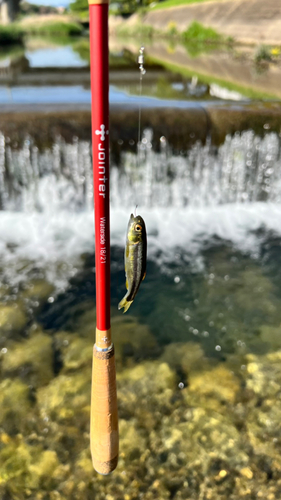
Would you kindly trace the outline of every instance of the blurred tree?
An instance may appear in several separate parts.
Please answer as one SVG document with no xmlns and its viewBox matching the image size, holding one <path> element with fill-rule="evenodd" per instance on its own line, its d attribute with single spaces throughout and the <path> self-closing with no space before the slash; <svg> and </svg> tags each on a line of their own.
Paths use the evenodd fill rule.
<svg viewBox="0 0 281 500">
<path fill-rule="evenodd" d="M 88 0 L 76 0 L 73 2 L 71 2 L 69 6 L 71 11 L 76 12 L 88 11 L 89 7 Z"/>
<path fill-rule="evenodd" d="M 116 0 L 110 0 L 110 8 L 112 6 L 111 12 L 115 14 L 120 14 L 122 15 L 134 13 L 138 8 L 147 6 L 154 0 L 119 0 L 117 3 Z M 84 13 L 88 11 L 88 0 L 76 0 L 70 3 L 70 10 L 77 13 Z"/>
</svg>

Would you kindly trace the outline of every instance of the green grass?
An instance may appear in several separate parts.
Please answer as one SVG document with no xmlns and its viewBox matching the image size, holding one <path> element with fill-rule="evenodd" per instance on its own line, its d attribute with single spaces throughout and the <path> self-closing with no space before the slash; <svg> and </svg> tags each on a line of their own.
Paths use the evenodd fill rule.
<svg viewBox="0 0 281 500">
<path fill-rule="evenodd" d="M 129 27 L 125 25 L 126 26 L 120 25 L 122 26 L 117 27 L 116 31 L 118 36 L 129 37 L 133 36 L 134 37 L 147 38 L 151 38 L 155 35 L 160 33 L 153 27 L 154 26 L 139 23 L 141 24 L 139 24 L 134 25 L 130 26 Z"/>
<path fill-rule="evenodd" d="M 23 57 L 25 52 L 24 49 L 24 45 L 14 44 L 10 45 L 1 46 L 0 51 L 0 61 L 5 59 L 8 57 L 12 59 L 22 58 Z"/>
<path fill-rule="evenodd" d="M 270 47 L 267 46 L 262 44 L 263 45 L 258 46 L 255 54 L 254 59 L 256 63 L 259 63 L 263 61 L 271 61 L 272 59 Z"/>
<path fill-rule="evenodd" d="M 208 1 L 211 1 L 209 0 L 167 0 L 160 2 L 149 10 L 154 10 L 165 9 L 167 8 L 180 6 L 187 5 L 195 3 L 200 3 Z"/>
<path fill-rule="evenodd" d="M 185 40 L 183 41 L 200 43 L 205 42 L 216 42 L 223 41 L 223 37 L 212 28 L 204 26 L 196 21 L 193 21 L 190 25 L 187 30 L 181 33 L 181 37 Z"/>
<path fill-rule="evenodd" d="M 23 39 L 24 33 L 22 29 L 17 26 L 12 24 L 13 25 L 4 26 L 0 25 L 0 47 L 10 45 L 22 44 L 23 43 Z"/>
<path fill-rule="evenodd" d="M 195 21 L 183 32 L 178 31 L 176 23 L 171 21 L 165 30 L 155 29 L 152 25 L 137 23 L 139 24 L 127 25 L 126 23 L 122 24 L 116 28 L 117 35 L 123 37 L 138 37 L 142 39 L 150 39 L 156 36 L 165 38 L 178 39 L 178 41 L 182 41 L 187 44 L 194 46 L 194 53 L 200 46 L 200 53 L 202 50 L 202 45 L 206 47 L 209 44 L 218 44 L 230 44 L 231 40 L 220 34 L 210 27 L 206 27 Z"/>
<path fill-rule="evenodd" d="M 56 21 L 52 22 L 48 22 L 40 23 L 40 22 L 28 25 L 23 25 L 24 32 L 30 35 L 34 35 L 59 36 L 78 36 L 82 34 L 83 28 L 80 24 L 73 22 L 62 22 Z"/>
</svg>

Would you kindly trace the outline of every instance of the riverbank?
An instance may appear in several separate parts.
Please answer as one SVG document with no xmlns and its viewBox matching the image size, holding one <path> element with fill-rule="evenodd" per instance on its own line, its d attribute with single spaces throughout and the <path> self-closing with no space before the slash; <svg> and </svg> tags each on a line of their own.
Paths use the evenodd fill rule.
<svg viewBox="0 0 281 500">
<path fill-rule="evenodd" d="M 255 99 L 281 99 L 281 64 L 280 57 L 271 56 L 271 61 L 257 60 L 260 48 L 245 46 L 240 46 L 230 49 L 205 45 L 199 46 L 178 43 L 173 45 L 168 40 L 155 38 L 145 45 L 145 57 L 152 63 L 161 65 L 168 70 L 183 77 L 196 77 L 199 81 L 209 84 L 216 84 L 231 91 L 237 92 L 246 98 Z M 139 46 L 139 42 L 133 39 L 115 39 L 111 38 L 110 45 L 112 51 L 130 50 L 137 57 Z"/>
<path fill-rule="evenodd" d="M 142 23 L 144 35 L 150 26 L 153 30 L 167 31 L 173 22 L 173 29 L 180 33 L 188 29 L 191 23 L 195 21 L 212 28 L 226 37 L 231 37 L 235 41 L 240 43 L 277 45 L 281 45 L 281 4 L 276 0 L 268 0 L 268 3 L 261 0 L 235 0 L 231 1 L 227 0 L 218 0 L 192 4 L 187 5 L 154 10 L 152 9 L 143 15 L 135 14 L 127 20 L 110 16 L 110 26 L 111 32 L 121 27 L 129 29 Z"/>
<path fill-rule="evenodd" d="M 47 15 L 36 15 L 26 16 L 19 20 L 6 26 L 0 25 L 0 48 L 2 48 L 11 45 L 24 45 L 26 35 L 27 36 L 35 36 L 39 35 L 45 37 L 76 37 L 81 35 L 84 31 L 83 25 L 75 17 L 68 15 L 49 14 Z"/>
</svg>

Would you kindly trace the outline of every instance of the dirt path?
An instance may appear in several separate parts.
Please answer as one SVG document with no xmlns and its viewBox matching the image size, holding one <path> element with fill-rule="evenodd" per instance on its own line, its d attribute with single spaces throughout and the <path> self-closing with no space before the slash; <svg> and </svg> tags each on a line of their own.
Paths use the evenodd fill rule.
<svg viewBox="0 0 281 500">
<path fill-rule="evenodd" d="M 281 44 L 281 0 L 222 0 L 176 7 L 163 10 L 157 10 L 149 12 L 144 19 L 145 24 L 156 26 L 156 28 L 163 29 L 167 28 L 170 21 L 176 22 L 178 31 L 184 31 L 192 21 L 196 20 L 205 25 L 213 27 L 222 33 L 244 43 L 256 43 Z"/>
</svg>

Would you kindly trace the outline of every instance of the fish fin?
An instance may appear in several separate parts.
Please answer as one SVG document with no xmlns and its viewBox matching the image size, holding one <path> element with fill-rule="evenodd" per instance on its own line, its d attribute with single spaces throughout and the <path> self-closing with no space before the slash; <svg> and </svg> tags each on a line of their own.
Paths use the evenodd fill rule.
<svg viewBox="0 0 281 500">
<path fill-rule="evenodd" d="M 126 296 L 125 296 L 120 302 L 118 305 L 118 310 L 120 310 L 123 306 L 124 308 L 123 314 L 124 313 L 129 309 L 129 308 L 133 301 L 127 301 Z"/>
<path fill-rule="evenodd" d="M 143 276 L 142 280 L 144 280 L 146 276 L 146 270 Z"/>
<path fill-rule="evenodd" d="M 128 291 L 128 279 L 126 279 L 126 288 Z"/>
</svg>

